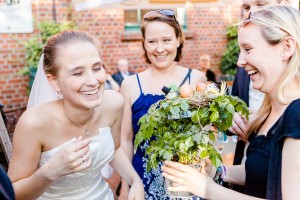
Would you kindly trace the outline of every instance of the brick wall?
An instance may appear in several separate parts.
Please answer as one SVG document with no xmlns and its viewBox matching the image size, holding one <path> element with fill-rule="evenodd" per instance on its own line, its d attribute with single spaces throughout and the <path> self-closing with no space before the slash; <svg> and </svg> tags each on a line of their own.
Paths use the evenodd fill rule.
<svg viewBox="0 0 300 200">
<path fill-rule="evenodd" d="M 196 68 L 198 63 L 198 56 L 202 53 L 209 53 L 212 57 L 213 70 L 219 74 L 219 65 L 221 56 L 226 46 L 225 30 L 228 25 L 236 21 L 240 18 L 241 12 L 239 6 L 232 6 L 212 4 L 216 6 L 191 6 L 187 7 L 187 19 L 188 31 L 186 35 L 189 38 L 185 41 L 183 58 L 180 64 L 187 67 Z M 115 64 L 119 58 L 127 58 L 131 66 L 131 70 L 138 72 L 148 67 L 141 58 L 142 54 L 141 42 L 138 37 L 124 36 L 124 14 L 123 10 L 117 9 L 95 9 L 88 11 L 72 12 L 72 17 L 75 21 L 80 29 L 88 31 L 99 39 L 103 59 L 107 67 L 109 73 L 116 72 Z M 18 74 L 18 72 L 25 64 L 25 51 L 24 46 L 18 41 L 30 38 L 33 34 L 0 34 L 0 100 L 4 105 L 4 110 L 7 111 L 17 109 L 26 106 L 28 95 L 27 91 L 28 83 L 28 78 Z M 52 0 L 41 0 L 37 1 L 33 1 L 33 15 L 36 22 L 52 19 Z M 57 21 L 62 21 L 68 8 L 72 0 L 61 0 L 56 2 L 56 15 Z"/>
</svg>

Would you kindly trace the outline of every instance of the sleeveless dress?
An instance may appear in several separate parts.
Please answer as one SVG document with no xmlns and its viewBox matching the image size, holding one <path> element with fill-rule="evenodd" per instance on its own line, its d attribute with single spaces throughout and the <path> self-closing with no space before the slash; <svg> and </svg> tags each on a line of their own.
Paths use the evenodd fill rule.
<svg viewBox="0 0 300 200">
<path fill-rule="evenodd" d="M 159 163 L 159 167 L 157 169 L 153 169 L 148 173 L 146 169 L 148 159 L 145 154 L 145 151 L 150 142 L 146 142 L 139 146 L 133 156 L 132 163 L 134 168 L 139 175 L 142 180 L 144 185 L 145 195 L 145 200 L 154 200 L 161 199 L 159 200 L 169 199 L 164 189 L 164 179 L 162 175 L 161 167 L 162 163 Z M 150 106 L 160 100 L 164 99 L 165 95 L 147 94 L 143 93 L 138 74 L 136 75 L 140 90 L 140 95 L 138 99 L 134 102 L 131 108 L 132 112 L 132 125 L 134 132 L 133 143 L 139 128 L 138 122 L 141 117 L 147 113 Z M 180 86 L 184 84 L 188 77 L 190 84 L 190 76 L 191 70 L 190 68 L 186 78 L 181 82 Z"/>
<path fill-rule="evenodd" d="M 90 142 L 89 147 L 91 154 L 92 164 L 88 169 L 75 173 L 63 176 L 54 181 L 50 186 L 42 195 L 39 199 L 43 199 L 76 200 L 82 199 L 95 200 L 115 200 L 112 192 L 105 180 L 101 174 L 101 169 L 104 165 L 108 163 L 113 159 L 114 149 L 114 142 L 111 133 L 111 128 L 109 127 L 99 128 L 99 134 L 91 138 L 91 144 Z M 67 144 L 76 140 L 74 137 L 73 139 L 59 146 L 47 151 L 42 152 L 39 164 L 40 167 L 47 162 L 60 148 Z"/>
</svg>

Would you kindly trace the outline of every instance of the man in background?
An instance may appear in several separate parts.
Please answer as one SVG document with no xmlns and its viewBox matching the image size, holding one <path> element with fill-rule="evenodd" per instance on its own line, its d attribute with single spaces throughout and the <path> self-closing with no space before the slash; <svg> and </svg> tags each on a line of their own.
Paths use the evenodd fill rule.
<svg viewBox="0 0 300 200">
<path fill-rule="evenodd" d="M 210 70 L 211 64 L 211 60 L 210 55 L 206 54 L 202 54 L 201 56 L 200 54 L 199 61 L 199 67 L 200 71 L 201 71 L 206 74 L 207 80 L 208 81 L 216 82 L 215 74 Z"/>
<path fill-rule="evenodd" d="M 119 85 L 120 87 L 122 82 L 126 77 L 127 77 L 134 74 L 134 73 L 128 71 L 128 67 L 129 65 L 127 60 L 125 59 L 120 59 L 119 61 L 118 59 L 117 66 L 118 72 L 112 75 L 112 77 Z"/>
</svg>

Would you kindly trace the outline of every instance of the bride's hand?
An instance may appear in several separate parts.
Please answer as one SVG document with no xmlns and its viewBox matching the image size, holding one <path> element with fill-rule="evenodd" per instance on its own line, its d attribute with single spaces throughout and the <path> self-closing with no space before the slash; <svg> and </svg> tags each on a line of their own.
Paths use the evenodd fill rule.
<svg viewBox="0 0 300 200">
<path fill-rule="evenodd" d="M 89 144 L 92 140 L 88 139 L 83 140 L 81 135 L 79 138 L 78 138 L 73 142 L 64 146 L 45 164 L 47 168 L 48 177 L 50 180 L 54 180 L 61 176 L 71 174 L 88 168 L 91 164 L 91 157 L 89 148 Z"/>
</svg>

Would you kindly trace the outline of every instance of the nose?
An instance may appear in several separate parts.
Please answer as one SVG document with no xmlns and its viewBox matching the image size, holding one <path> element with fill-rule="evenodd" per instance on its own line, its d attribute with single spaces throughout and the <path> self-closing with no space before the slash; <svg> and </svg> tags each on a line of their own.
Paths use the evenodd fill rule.
<svg viewBox="0 0 300 200">
<path fill-rule="evenodd" d="M 238 59 L 237 64 L 239 67 L 245 67 L 246 63 L 247 63 L 245 59 L 244 53 L 240 52 Z"/>
<path fill-rule="evenodd" d="M 165 48 L 164 47 L 163 42 L 158 42 L 156 49 L 157 52 L 163 52 Z"/>
<path fill-rule="evenodd" d="M 98 84 L 98 81 L 95 75 L 91 70 L 90 72 L 86 73 L 86 85 L 93 85 L 91 86 L 96 85 Z"/>
</svg>

